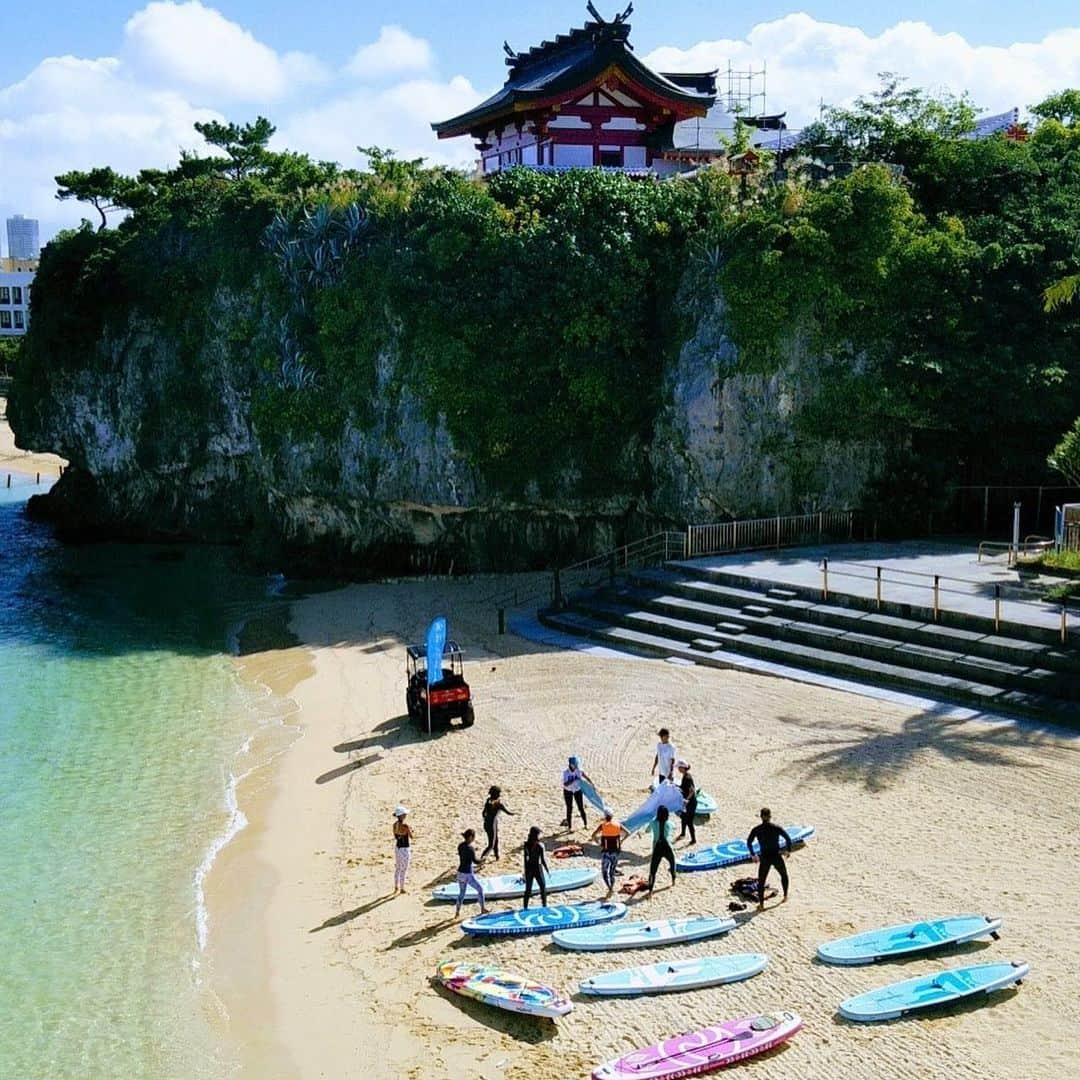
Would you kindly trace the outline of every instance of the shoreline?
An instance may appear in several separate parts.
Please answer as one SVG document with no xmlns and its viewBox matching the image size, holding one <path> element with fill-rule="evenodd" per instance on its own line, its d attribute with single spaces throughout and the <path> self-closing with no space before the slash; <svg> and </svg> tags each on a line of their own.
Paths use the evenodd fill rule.
<svg viewBox="0 0 1080 1080">
<path fill-rule="evenodd" d="M 50 453 L 34 453 L 16 448 L 13 433 L 7 421 L 7 399 L 5 395 L 0 394 L 0 485 L 7 485 L 8 475 L 30 477 L 40 474 L 44 483 L 46 478 L 53 480 L 58 478 L 68 463 L 65 459 Z"/>
</svg>

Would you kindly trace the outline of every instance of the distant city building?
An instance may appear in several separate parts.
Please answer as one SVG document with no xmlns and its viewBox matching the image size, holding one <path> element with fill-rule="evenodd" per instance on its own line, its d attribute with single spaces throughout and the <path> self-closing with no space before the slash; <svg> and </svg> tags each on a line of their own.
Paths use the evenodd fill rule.
<svg viewBox="0 0 1080 1080">
<path fill-rule="evenodd" d="M 7 219 L 8 258 L 19 260 L 36 260 L 40 255 L 39 224 L 37 220 L 24 217 L 19 214 Z"/>
<path fill-rule="evenodd" d="M 0 337 L 15 336 L 25 334 L 29 324 L 30 291 L 34 277 L 34 271 L 21 260 L 3 259 L 0 263 Z"/>
</svg>

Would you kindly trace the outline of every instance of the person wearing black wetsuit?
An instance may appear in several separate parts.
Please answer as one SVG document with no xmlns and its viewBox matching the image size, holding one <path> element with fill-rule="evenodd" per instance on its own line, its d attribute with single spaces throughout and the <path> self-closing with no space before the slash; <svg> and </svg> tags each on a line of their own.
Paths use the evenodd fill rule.
<svg viewBox="0 0 1080 1080">
<path fill-rule="evenodd" d="M 696 845 L 695 819 L 697 803 L 696 785 L 690 771 L 690 765 L 684 760 L 679 760 L 676 766 L 680 773 L 680 788 L 684 801 L 684 808 L 680 815 L 682 828 L 677 839 L 682 839 L 688 830 L 690 837 L 690 845 Z"/>
<path fill-rule="evenodd" d="M 546 875 L 548 871 L 544 845 L 540 839 L 540 827 L 532 826 L 523 850 L 525 888 L 522 908 L 528 909 L 534 883 L 539 887 L 542 906 L 547 906 Z"/>
<path fill-rule="evenodd" d="M 480 857 L 482 861 L 489 853 L 493 853 L 494 860 L 498 861 L 499 853 L 498 814 L 503 813 L 513 816 L 513 812 L 504 806 L 501 800 L 501 789 L 497 786 L 491 786 L 483 808 L 483 824 L 487 840 L 487 845 Z"/>
<path fill-rule="evenodd" d="M 747 845 L 752 857 L 759 863 L 758 872 L 758 910 L 763 912 L 766 880 L 771 868 L 775 867 L 780 877 L 783 895 L 782 902 L 787 902 L 789 881 L 785 863 L 780 851 L 780 840 L 784 840 L 786 852 L 790 853 L 792 845 L 790 837 L 784 829 L 772 823 L 770 809 L 762 808 L 760 812 L 761 822 L 750 833 L 747 840 Z M 759 856 L 753 856 L 753 846 L 756 840 L 759 847 Z"/>
</svg>

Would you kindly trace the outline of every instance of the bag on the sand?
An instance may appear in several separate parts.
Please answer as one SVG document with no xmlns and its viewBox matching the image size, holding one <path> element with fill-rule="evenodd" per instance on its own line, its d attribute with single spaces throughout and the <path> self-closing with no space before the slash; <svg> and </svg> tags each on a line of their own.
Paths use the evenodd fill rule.
<svg viewBox="0 0 1080 1080">
<path fill-rule="evenodd" d="M 732 883 L 730 891 L 745 899 L 757 902 L 762 902 L 758 895 L 758 879 L 754 877 L 745 877 L 737 879 Z M 766 885 L 764 899 L 772 899 L 779 894 L 773 886 Z"/>
<path fill-rule="evenodd" d="M 581 845 L 575 844 L 566 844 L 554 849 L 552 853 L 553 857 L 561 859 L 580 856 L 583 855 L 583 849 Z"/>
<path fill-rule="evenodd" d="M 619 893 L 623 895 L 632 896 L 639 892 L 648 890 L 648 881 L 637 876 L 632 876 L 620 886 Z"/>
</svg>

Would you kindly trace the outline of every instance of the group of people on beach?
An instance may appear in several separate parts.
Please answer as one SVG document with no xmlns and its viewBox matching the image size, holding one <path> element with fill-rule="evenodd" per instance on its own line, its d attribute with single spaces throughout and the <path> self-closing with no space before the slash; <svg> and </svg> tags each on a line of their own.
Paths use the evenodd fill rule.
<svg viewBox="0 0 1080 1080">
<path fill-rule="evenodd" d="M 487 911 L 484 892 L 477 872 L 489 856 L 496 862 L 500 859 L 499 822 L 501 815 L 516 816 L 504 803 L 500 786 L 491 785 L 481 813 L 487 846 L 477 855 L 475 829 L 466 828 L 458 845 L 456 918 L 470 888 L 478 895 L 481 915 Z M 678 812 L 682 827 L 675 842 L 689 834 L 688 847 L 696 844 L 695 817 L 698 805 L 697 787 L 688 761 L 679 757 L 666 727 L 660 729 L 654 759 L 649 773 L 651 791 L 662 785 L 677 783 L 682 804 Z M 751 830 L 746 844 L 758 865 L 758 910 L 763 910 L 767 879 L 772 868 L 778 872 L 785 903 L 790 885 L 783 855 L 793 846 L 788 832 L 772 822 L 769 808 L 760 810 L 760 823 Z M 614 894 L 622 844 L 632 835 L 607 807 L 589 838 L 599 843 L 601 877 L 607 889 L 605 900 Z M 666 861 L 673 886 L 677 876 L 670 809 L 661 802 L 648 824 L 652 845 L 646 893 L 651 897 L 660 865 Z M 531 826 L 522 849 L 524 890 L 523 907 L 528 909 L 535 887 L 543 906 L 547 906 L 547 879 L 550 872 L 540 826 Z M 561 826 L 571 830 L 575 807 L 584 827 L 588 828 L 584 785 L 596 792 L 577 755 L 571 755 L 561 777 L 565 814 Z M 399 805 L 394 812 L 395 867 L 394 895 L 405 892 L 413 832 L 406 822 L 407 808 Z M 752 854 L 756 842 L 759 854 Z"/>
</svg>

